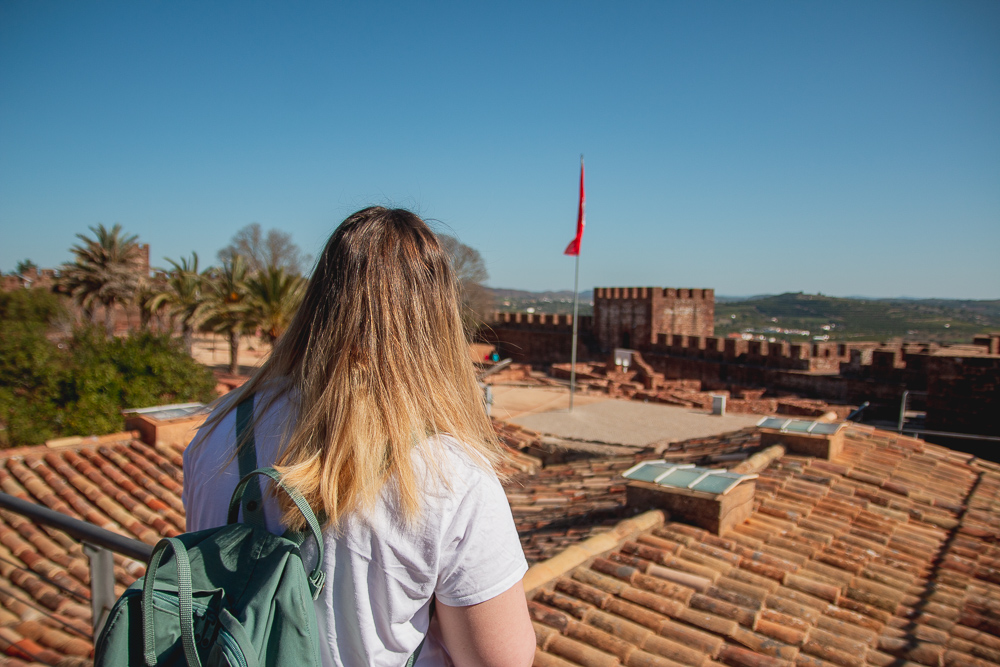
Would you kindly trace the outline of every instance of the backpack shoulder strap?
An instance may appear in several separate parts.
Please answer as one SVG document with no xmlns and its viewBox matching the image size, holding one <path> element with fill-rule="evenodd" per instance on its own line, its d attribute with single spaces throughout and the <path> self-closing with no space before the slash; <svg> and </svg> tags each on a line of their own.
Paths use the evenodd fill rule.
<svg viewBox="0 0 1000 667">
<path fill-rule="evenodd" d="M 425 643 L 431 629 L 428 626 L 428 632 L 421 641 L 413 653 L 405 664 L 405 667 L 413 667 Z M 430 601 L 429 620 L 433 620 L 436 604 L 436 596 L 432 596 Z"/>
<path fill-rule="evenodd" d="M 253 424 L 254 400 L 254 395 L 252 394 L 238 404 L 236 419 L 236 448 L 240 480 L 257 468 L 256 448 Z M 259 479 L 255 476 L 252 480 L 242 498 L 243 522 L 261 528 L 265 527 L 263 511 L 262 494 Z"/>
</svg>

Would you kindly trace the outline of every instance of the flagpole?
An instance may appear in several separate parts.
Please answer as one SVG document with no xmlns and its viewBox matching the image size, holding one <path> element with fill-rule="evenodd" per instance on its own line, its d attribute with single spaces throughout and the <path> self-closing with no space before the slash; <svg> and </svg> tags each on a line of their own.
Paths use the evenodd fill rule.
<svg viewBox="0 0 1000 667">
<path fill-rule="evenodd" d="M 569 411 L 572 412 L 575 389 L 576 361 L 577 351 L 578 313 L 578 301 L 579 253 L 576 255 L 575 270 L 574 293 L 573 326 L 572 331 L 571 366 Z"/>
<path fill-rule="evenodd" d="M 573 408 L 575 389 L 578 325 L 578 300 L 579 295 L 578 282 L 579 278 L 580 242 L 582 238 L 582 229 L 579 225 L 583 223 L 583 205 L 584 199 L 583 176 L 584 157 L 582 153 L 580 157 L 581 165 L 581 190 L 580 209 L 578 214 L 578 227 L 576 240 L 574 292 L 574 301 L 572 331 L 571 358 L 571 367 L 569 409 L 570 413 Z"/>
</svg>

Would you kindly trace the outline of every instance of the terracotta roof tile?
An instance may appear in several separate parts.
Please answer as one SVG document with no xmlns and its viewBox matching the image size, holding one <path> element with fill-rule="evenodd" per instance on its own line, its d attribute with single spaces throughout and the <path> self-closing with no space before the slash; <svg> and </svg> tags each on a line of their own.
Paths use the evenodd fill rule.
<svg viewBox="0 0 1000 667">
<path fill-rule="evenodd" d="M 786 454 L 760 472 L 753 516 L 720 537 L 684 523 L 669 521 L 624 538 L 613 529 L 630 514 L 620 473 L 640 459 L 659 458 L 711 466 L 728 465 L 760 448 L 754 430 L 672 444 L 665 452 L 582 459 L 541 468 L 522 460 L 506 489 L 526 554 L 532 562 L 561 553 L 566 547 L 590 539 L 608 540 L 603 552 L 533 592 L 530 605 L 537 639 L 536 665 L 664 665 L 816 666 L 831 665 L 1000 665 L 1000 466 L 913 439 L 864 427 L 849 426 L 843 456 L 832 462 Z M 126 439 L 59 448 L 0 452 L 0 490 L 148 542 L 183 530 L 181 447 L 157 449 Z M 80 546 L 64 534 L 39 527 L 21 517 L 0 510 L 0 664 L 87 664 L 90 648 L 89 570 Z M 142 565 L 115 557 L 118 591 L 142 573 Z M 514 447 L 538 435 L 509 428 L 501 434 Z"/>
<path fill-rule="evenodd" d="M 1000 603 L 1000 550 L 993 544 L 1000 536 L 997 502 L 1000 484 L 991 467 L 978 468 L 973 459 L 891 434 L 853 429 L 843 459 L 829 462 L 787 456 L 760 475 L 756 514 L 720 538 L 699 529 L 669 522 L 619 546 L 619 550 L 574 571 L 571 580 L 594 588 L 557 584 L 560 593 L 579 598 L 585 590 L 600 590 L 589 603 L 607 610 L 624 603 L 640 609 L 621 609 L 637 618 L 644 611 L 668 615 L 676 625 L 691 627 L 723 644 L 717 652 L 704 657 L 734 665 L 790 664 L 807 665 L 957 665 L 1000 664 Z M 691 564 L 730 568 L 715 579 L 689 570 Z"/>
</svg>

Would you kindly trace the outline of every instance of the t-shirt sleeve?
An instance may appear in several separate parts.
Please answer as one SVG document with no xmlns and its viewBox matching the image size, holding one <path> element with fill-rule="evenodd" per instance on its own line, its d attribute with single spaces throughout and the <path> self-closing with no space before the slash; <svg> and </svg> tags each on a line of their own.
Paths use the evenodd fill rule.
<svg viewBox="0 0 1000 667">
<path fill-rule="evenodd" d="M 435 594 L 442 603 L 451 606 L 467 606 L 486 601 L 506 591 L 523 577 L 528 568 L 518 537 L 509 505 L 501 485 L 494 474 L 481 471 L 481 476 L 468 485 L 467 490 L 457 505 L 455 515 L 444 535 Z"/>
<path fill-rule="evenodd" d="M 228 414 L 215 429 L 201 429 L 183 453 L 184 475 L 182 499 L 185 508 L 187 532 L 222 526 L 227 523 L 228 505 L 232 492 L 239 480 L 238 465 L 230 460 L 234 433 L 235 418 Z"/>
</svg>

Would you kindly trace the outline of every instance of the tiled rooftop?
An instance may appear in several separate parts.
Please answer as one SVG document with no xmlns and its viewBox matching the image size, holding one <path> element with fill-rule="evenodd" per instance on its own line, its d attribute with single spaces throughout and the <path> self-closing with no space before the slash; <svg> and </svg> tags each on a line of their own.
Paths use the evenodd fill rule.
<svg viewBox="0 0 1000 667">
<path fill-rule="evenodd" d="M 150 544 L 184 530 L 184 513 L 180 498 L 182 481 L 181 448 L 155 449 L 124 436 L 58 449 L 39 447 L 0 451 L 0 491 Z M 36 525 L 16 513 L 0 510 L 0 665 L 42 664 L 69 667 L 91 664 L 92 641 L 89 564 L 80 544 L 61 532 Z M 116 592 L 120 593 L 145 571 L 141 563 L 115 555 Z"/>
<path fill-rule="evenodd" d="M 749 667 L 889 665 L 974 666 L 1000 664 L 1000 467 L 916 440 L 852 426 L 843 455 L 835 462 L 785 455 L 759 474 L 753 517 L 721 536 L 668 520 L 537 586 L 529 601 L 539 649 L 535 665 L 733 665 Z"/>
<path fill-rule="evenodd" d="M 702 465 L 732 466 L 760 447 L 755 429 L 674 444 L 664 451 L 645 450 L 629 456 L 582 459 L 539 469 L 530 456 L 515 459 L 507 492 L 525 551 L 532 563 L 598 543 L 600 549 L 582 563 L 543 581 L 529 596 L 539 644 L 535 665 L 734 665 L 746 667 L 848 665 L 1000 665 L 1000 467 L 957 452 L 860 426 L 850 426 L 843 456 L 834 462 L 784 455 L 759 474 L 753 518 L 720 537 L 670 520 L 625 536 L 620 522 L 635 513 L 624 505 L 624 484 L 619 474 L 640 459 L 659 458 Z M 0 490 L 151 544 L 183 530 L 181 448 L 154 448 L 121 436 L 57 449 L 39 448 L 0 451 Z M 0 510 L 0 665 L 89 665 L 91 649 L 89 569 L 79 544 L 61 533 L 37 526 L 15 513 Z M 142 565 L 116 556 L 117 592 L 143 573 Z M 523 429 L 501 427 L 501 435 L 513 448 L 528 447 L 539 435 Z"/>
<path fill-rule="evenodd" d="M 669 445 L 669 449 L 647 448 L 627 456 L 592 457 L 543 468 L 531 474 L 514 474 L 506 485 L 507 495 L 528 563 L 549 558 L 565 547 L 593 535 L 607 531 L 619 521 L 636 512 L 625 507 L 625 480 L 619 476 L 638 461 L 652 459 L 665 459 L 676 462 L 718 466 L 739 462 L 758 449 L 760 438 L 755 429 L 745 429 L 719 436 L 699 438 Z M 535 447 L 540 435 L 520 426 L 507 424 L 501 427 L 501 437 L 514 449 Z"/>
</svg>

